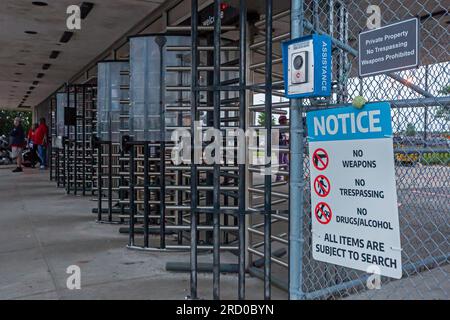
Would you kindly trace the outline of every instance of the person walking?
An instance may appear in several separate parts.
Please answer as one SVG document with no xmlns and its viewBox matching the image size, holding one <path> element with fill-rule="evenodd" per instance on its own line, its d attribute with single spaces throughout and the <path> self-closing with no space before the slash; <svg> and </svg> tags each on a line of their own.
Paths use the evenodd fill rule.
<svg viewBox="0 0 450 320">
<path fill-rule="evenodd" d="M 34 168 L 39 160 L 38 155 L 38 145 L 37 145 L 35 137 L 37 129 L 38 129 L 39 125 L 38 123 L 35 123 L 33 127 L 29 129 L 27 136 L 28 141 L 28 145 L 30 149 L 31 157 L 31 167 Z"/>
<path fill-rule="evenodd" d="M 35 134 L 35 143 L 37 144 L 39 160 L 40 160 L 40 169 L 46 169 L 47 163 L 47 151 L 48 131 L 48 127 L 47 127 L 45 118 L 41 118 L 40 121 L 39 126 L 36 131 Z"/>
<path fill-rule="evenodd" d="M 18 117 L 14 119 L 14 126 L 10 134 L 10 138 L 12 150 L 12 158 L 17 160 L 17 168 L 12 171 L 14 173 L 23 171 L 22 166 L 22 153 L 23 149 L 26 144 L 24 130 L 21 123 L 21 119 Z"/>
</svg>

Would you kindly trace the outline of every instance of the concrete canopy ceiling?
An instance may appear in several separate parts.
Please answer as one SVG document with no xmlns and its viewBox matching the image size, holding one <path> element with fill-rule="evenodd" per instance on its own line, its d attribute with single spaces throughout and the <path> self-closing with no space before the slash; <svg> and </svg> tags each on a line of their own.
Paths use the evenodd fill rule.
<svg viewBox="0 0 450 320">
<path fill-rule="evenodd" d="M 0 109 L 16 109 L 22 101 L 25 95 L 29 96 L 23 104 L 25 106 L 34 106 L 40 103 L 67 81 L 94 58 L 105 50 L 119 37 L 157 8 L 165 0 L 88 0 L 95 5 L 90 13 L 81 23 L 81 30 L 68 30 L 66 26 L 67 10 L 68 5 L 81 4 L 82 0 L 42 0 L 48 6 L 38 6 L 27 0 L 2 0 L 0 15 Z M 60 38 L 65 31 L 73 31 L 74 35 L 68 43 L 60 43 Z M 61 51 L 56 60 L 49 57 L 52 51 Z M 47 70 L 43 70 L 43 64 L 51 64 Z M 34 31 L 38 34 L 28 34 L 24 31 Z M 36 81 L 40 81 L 36 86 L 32 83 Z M 42 78 L 37 77 L 39 73 L 43 74 Z M 36 88 L 30 90 L 32 86 Z"/>
</svg>

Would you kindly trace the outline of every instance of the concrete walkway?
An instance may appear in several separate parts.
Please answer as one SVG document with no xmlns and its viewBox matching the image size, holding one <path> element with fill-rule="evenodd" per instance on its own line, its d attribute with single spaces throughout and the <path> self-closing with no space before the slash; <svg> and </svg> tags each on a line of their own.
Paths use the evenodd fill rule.
<svg viewBox="0 0 450 320">
<path fill-rule="evenodd" d="M 189 261 L 188 253 L 152 253 L 131 251 L 125 248 L 127 237 L 118 233 L 119 226 L 96 224 L 91 209 L 96 205 L 87 197 L 66 195 L 64 189 L 57 189 L 55 183 L 48 181 L 48 172 L 35 169 L 27 169 L 21 174 L 11 174 L 11 168 L 0 166 L 0 299 L 183 299 L 189 294 L 189 275 L 185 273 L 169 273 L 164 270 L 167 261 Z M 223 299 L 237 299 L 237 275 L 221 275 L 221 291 Z M 65 270 L 72 265 L 81 267 L 81 290 L 68 290 L 66 284 L 69 275 Z M 247 299 L 263 299 L 263 282 L 254 278 L 247 278 Z M 212 276 L 208 274 L 199 274 L 199 298 L 211 299 L 212 295 Z M 274 288 L 273 295 L 275 299 L 287 299 L 287 294 Z M 212 261 L 210 255 L 199 257 L 200 262 Z M 224 261 L 229 258 L 224 254 Z"/>
<path fill-rule="evenodd" d="M 48 172 L 35 169 L 26 169 L 22 174 L 13 174 L 10 167 L 0 166 L 0 299 L 184 299 L 189 293 L 189 273 L 169 273 L 165 271 L 165 264 L 170 261 L 189 262 L 189 253 L 155 253 L 131 251 L 125 248 L 128 237 L 118 232 L 120 226 L 97 224 L 91 211 L 95 204 L 89 197 L 66 195 L 64 190 L 56 188 L 55 183 L 48 180 Z M 449 265 L 397 281 L 393 281 L 382 286 L 382 290 L 369 290 L 346 297 L 346 299 L 448 299 L 450 284 L 448 277 L 450 267 Z M 221 278 L 221 299 L 237 299 L 237 275 L 223 274 Z M 69 290 L 66 285 L 67 279 L 70 275 L 65 272 L 70 265 L 78 265 L 81 270 L 81 290 Z M 259 279 L 247 277 L 247 299 L 263 299 L 263 282 Z M 212 275 L 201 273 L 199 277 L 199 297 L 205 299 L 212 299 Z M 287 294 L 273 287 L 273 299 L 287 299 Z M 230 254 L 222 253 L 222 262 L 235 263 L 237 258 Z M 199 256 L 199 262 L 211 262 L 213 257 L 209 254 Z"/>
</svg>

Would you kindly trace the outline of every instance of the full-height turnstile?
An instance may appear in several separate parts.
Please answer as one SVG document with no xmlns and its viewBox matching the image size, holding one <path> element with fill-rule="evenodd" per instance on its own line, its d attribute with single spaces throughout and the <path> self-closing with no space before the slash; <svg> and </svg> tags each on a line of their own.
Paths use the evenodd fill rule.
<svg viewBox="0 0 450 320">
<path fill-rule="evenodd" d="M 148 250 L 188 250 L 214 252 L 214 259 L 211 264 L 217 277 L 220 271 L 218 251 L 231 251 L 243 260 L 243 255 L 238 254 L 245 238 L 243 217 L 238 214 L 239 210 L 245 211 L 245 199 L 242 187 L 245 179 L 245 159 L 239 165 L 236 139 L 225 139 L 229 130 L 244 129 L 244 108 L 245 88 L 231 85 L 240 83 L 239 74 L 245 72 L 239 68 L 239 42 L 235 39 L 222 39 L 226 44 L 219 54 L 224 58 L 224 65 L 219 72 L 207 64 L 214 60 L 214 38 L 209 31 L 196 38 L 196 43 L 201 44 L 201 53 L 194 55 L 206 65 L 198 68 L 195 84 L 204 86 L 202 90 L 197 87 L 192 91 L 192 37 L 184 35 L 187 27 L 178 27 L 169 33 L 139 36 L 130 38 L 130 136 L 123 141 L 123 147 L 130 156 L 129 160 L 128 199 L 131 211 L 130 226 L 121 230 L 129 233 L 129 248 Z M 223 135 L 215 142 L 224 147 L 230 154 L 227 162 L 218 160 L 216 164 L 208 164 L 201 156 L 192 163 L 190 151 L 198 153 L 211 142 L 207 140 L 192 147 L 192 140 L 188 140 L 189 147 L 183 158 L 188 161 L 175 161 L 176 155 L 180 150 L 179 138 L 194 131 L 206 137 L 209 129 L 215 128 Z M 213 91 L 214 81 L 220 81 L 219 85 L 228 87 L 222 95 L 214 97 Z M 214 99 L 220 99 L 221 107 L 215 107 Z M 192 105 L 192 92 L 196 96 L 196 106 Z M 240 274 L 243 283 L 245 270 L 241 267 Z M 223 72 L 223 79 L 213 79 Z M 196 262 L 192 274 L 198 272 Z M 240 264 L 235 264 L 236 271 Z"/>
<path fill-rule="evenodd" d="M 54 127 L 52 141 L 52 151 L 54 158 L 53 162 L 55 167 L 54 173 L 57 187 L 65 187 L 66 183 L 65 172 L 66 167 L 65 162 L 66 157 L 65 152 L 64 142 L 66 134 L 65 131 L 65 119 L 64 115 L 66 108 L 67 102 L 66 93 L 60 92 L 55 94 L 55 98 L 56 102 L 54 119 L 53 126 Z"/>
<path fill-rule="evenodd" d="M 198 273 L 199 269 L 198 256 L 201 251 L 209 249 L 212 253 L 211 262 L 213 277 L 213 298 L 220 299 L 220 278 L 222 261 L 229 251 L 234 254 L 238 276 L 238 298 L 245 298 L 245 250 L 246 244 L 245 216 L 247 212 L 245 194 L 245 167 L 246 150 L 239 138 L 232 135 L 239 130 L 245 131 L 246 105 L 246 62 L 247 14 L 245 2 L 235 8 L 221 5 L 217 0 L 212 7 L 214 14 L 213 25 L 202 25 L 198 13 L 198 2 L 193 0 L 191 10 L 191 23 L 184 26 L 168 26 L 167 31 L 190 32 L 191 42 L 189 46 L 172 49 L 191 53 L 189 64 L 182 68 L 165 68 L 172 72 L 188 71 L 191 78 L 190 85 L 185 87 L 175 86 L 165 88 L 177 92 L 190 91 L 190 100 L 183 105 L 186 115 L 185 127 L 190 129 L 190 162 L 188 166 L 173 166 L 174 169 L 182 171 L 189 179 L 189 185 L 184 186 L 189 190 L 189 204 L 177 207 L 188 213 L 190 236 L 190 263 L 191 283 L 190 299 L 198 299 Z M 221 22 L 223 10 L 236 10 L 241 14 L 235 14 L 232 19 Z M 208 150 L 213 162 L 204 157 Z M 205 138 L 203 142 L 199 142 L 199 135 Z M 210 149 L 211 145 L 215 145 L 215 151 Z M 206 231 L 201 239 L 203 230 Z"/>
<path fill-rule="evenodd" d="M 57 168 L 56 163 L 57 153 L 57 149 L 55 145 L 56 135 L 57 137 L 56 130 L 56 96 L 52 95 L 49 99 L 49 112 L 48 116 L 49 122 L 49 148 L 48 155 L 49 177 L 50 181 L 57 180 Z"/>
<path fill-rule="evenodd" d="M 189 250 L 190 224 L 189 211 L 190 194 L 188 165 L 173 165 L 171 157 L 174 148 L 174 144 L 171 138 L 175 131 L 181 132 L 189 121 L 190 78 L 188 66 L 190 59 L 190 37 L 182 33 L 165 33 L 138 36 L 130 38 L 130 108 L 129 123 L 130 137 L 122 144 L 129 154 L 130 169 L 128 180 L 129 201 L 132 215 L 129 227 L 120 230 L 129 233 L 129 248 L 145 250 Z M 205 234 L 207 227 L 200 233 Z"/>
<path fill-rule="evenodd" d="M 120 161 L 123 156 L 120 146 L 121 138 L 124 129 L 127 129 L 123 118 L 128 114 L 129 102 L 128 94 L 129 88 L 129 65 L 128 61 L 115 61 L 103 61 L 98 63 L 97 91 L 97 106 L 96 129 L 95 136 L 92 137 L 92 145 L 96 149 L 95 166 L 95 175 L 94 180 L 96 184 L 96 199 L 97 207 L 93 211 L 97 216 L 97 222 L 102 223 L 123 223 L 128 212 L 123 203 L 124 193 L 121 187 L 123 183 L 123 165 Z"/>
<path fill-rule="evenodd" d="M 50 151 L 51 159 L 51 177 L 55 179 L 58 187 L 61 186 L 65 187 L 67 194 L 71 193 L 85 195 L 92 190 L 92 148 L 90 142 L 94 122 L 96 86 L 88 84 L 81 85 L 67 85 L 64 92 L 57 93 L 55 97 L 55 106 L 52 110 L 51 121 L 52 146 Z"/>
</svg>

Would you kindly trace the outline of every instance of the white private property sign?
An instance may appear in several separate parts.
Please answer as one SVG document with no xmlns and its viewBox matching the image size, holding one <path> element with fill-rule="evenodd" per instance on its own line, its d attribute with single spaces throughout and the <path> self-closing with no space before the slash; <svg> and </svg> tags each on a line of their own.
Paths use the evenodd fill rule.
<svg viewBox="0 0 450 320">
<path fill-rule="evenodd" d="M 390 107 L 389 103 L 375 103 L 366 105 L 363 109 L 348 107 L 308 112 L 307 119 L 311 181 L 311 201 L 313 258 L 317 260 L 369 272 L 377 269 L 381 275 L 399 279 L 402 275 L 401 250 L 397 198 L 395 179 L 393 145 Z"/>
</svg>

